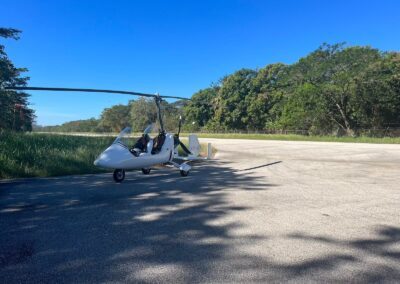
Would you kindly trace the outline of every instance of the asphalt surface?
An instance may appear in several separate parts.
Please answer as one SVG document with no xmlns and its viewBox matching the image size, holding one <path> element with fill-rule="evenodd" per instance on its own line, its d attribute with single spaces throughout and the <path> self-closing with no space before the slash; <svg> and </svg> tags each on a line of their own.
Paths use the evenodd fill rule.
<svg viewBox="0 0 400 284">
<path fill-rule="evenodd" d="M 190 282 L 313 282 L 400 282 L 400 145 L 386 145 L 331 143 L 230 140 L 208 139 L 218 150 L 216 161 L 196 164 L 188 177 L 181 177 L 175 169 L 159 169 L 146 176 L 138 172 L 129 172 L 123 184 L 115 184 L 110 174 L 75 176 L 0 182 L 0 283 L 33 282 L 81 283 L 86 282 Z"/>
</svg>

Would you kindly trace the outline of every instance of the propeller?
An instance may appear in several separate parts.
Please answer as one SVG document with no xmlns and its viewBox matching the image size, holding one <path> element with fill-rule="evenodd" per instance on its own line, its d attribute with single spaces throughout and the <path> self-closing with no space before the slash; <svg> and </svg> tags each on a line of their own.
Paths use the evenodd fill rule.
<svg viewBox="0 0 400 284">
<path fill-rule="evenodd" d="M 179 135 L 181 130 L 182 122 L 182 118 L 180 115 L 179 120 L 178 129 L 178 133 L 174 135 L 174 145 L 175 149 L 178 145 L 180 145 L 184 152 L 188 154 L 193 154 L 190 151 L 183 142 L 179 139 Z"/>
</svg>

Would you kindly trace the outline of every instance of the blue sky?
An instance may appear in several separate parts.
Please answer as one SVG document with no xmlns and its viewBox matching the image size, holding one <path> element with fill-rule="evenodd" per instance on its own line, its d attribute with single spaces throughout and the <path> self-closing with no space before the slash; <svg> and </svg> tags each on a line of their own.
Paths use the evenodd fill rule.
<svg viewBox="0 0 400 284">
<path fill-rule="evenodd" d="M 400 1 L 266 1 L 220 1 L 84 1 L 62 0 L 10 1 L 2 0 L 0 4 L 1 9 L 0 26 L 17 28 L 23 31 L 22 38 L 18 41 L 0 39 L 16 66 L 29 68 L 30 86 L 102 88 L 138 91 L 188 97 L 201 88 L 205 88 L 222 77 L 241 68 L 260 68 L 268 64 L 277 62 L 292 63 L 324 43 L 346 42 L 350 45 L 368 45 L 384 50 L 400 50 Z M 119 103 L 126 103 L 133 97 L 103 94 L 32 92 L 31 103 L 36 112 L 38 124 L 52 125 L 71 120 L 98 117 L 103 108 Z"/>
</svg>

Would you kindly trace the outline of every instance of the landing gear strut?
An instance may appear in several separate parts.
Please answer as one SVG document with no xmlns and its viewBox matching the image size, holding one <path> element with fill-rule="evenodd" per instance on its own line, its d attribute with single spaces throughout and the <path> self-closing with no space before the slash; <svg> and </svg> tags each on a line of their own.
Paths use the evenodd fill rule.
<svg viewBox="0 0 400 284">
<path fill-rule="evenodd" d="M 142 168 L 142 173 L 146 175 L 150 174 L 151 169 L 149 168 Z"/>
<path fill-rule="evenodd" d="M 181 176 L 184 177 L 188 176 L 189 172 L 191 168 L 191 166 L 186 163 L 179 164 L 172 161 L 168 162 L 173 165 L 175 167 L 179 169 L 180 171 Z"/>
<path fill-rule="evenodd" d="M 123 181 L 125 177 L 125 170 L 121 169 L 116 169 L 115 171 L 114 169 L 113 177 L 115 181 L 115 182 L 119 183 Z"/>
</svg>

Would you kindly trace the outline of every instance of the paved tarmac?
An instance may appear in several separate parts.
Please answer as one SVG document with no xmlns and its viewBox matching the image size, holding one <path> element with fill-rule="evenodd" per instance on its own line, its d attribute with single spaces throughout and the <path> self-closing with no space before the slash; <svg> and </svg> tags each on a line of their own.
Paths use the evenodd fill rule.
<svg viewBox="0 0 400 284">
<path fill-rule="evenodd" d="M 65 283 L 100 282 L 167 282 L 171 283 L 274 282 L 400 282 L 400 145 L 394 145 L 202 139 L 211 141 L 218 150 L 216 161 L 197 163 L 188 177 L 180 177 L 179 172 L 172 169 L 159 169 L 146 176 L 137 171 L 128 173 L 125 182 L 115 185 L 110 174 L 90 175 L 8 181 L 0 181 L 0 283 L 48 282 Z"/>
</svg>

